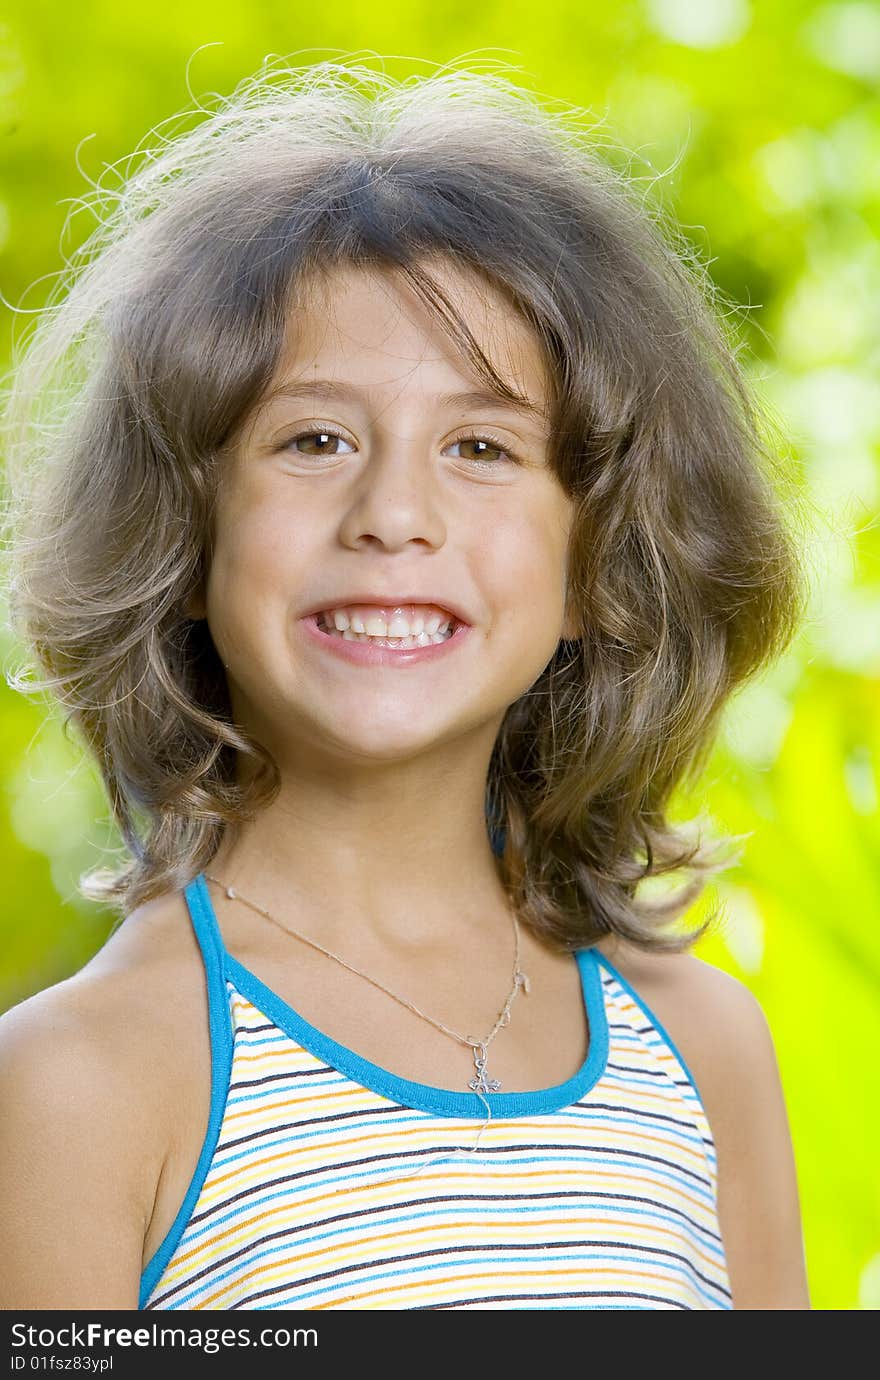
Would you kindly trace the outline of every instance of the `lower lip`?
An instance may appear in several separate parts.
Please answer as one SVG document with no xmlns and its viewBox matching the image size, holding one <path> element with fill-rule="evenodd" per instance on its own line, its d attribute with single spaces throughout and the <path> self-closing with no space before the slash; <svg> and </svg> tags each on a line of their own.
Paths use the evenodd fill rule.
<svg viewBox="0 0 880 1380">
<path fill-rule="evenodd" d="M 425 646 L 396 649 L 345 638 L 322 631 L 318 624 L 318 615 L 310 615 L 300 621 L 308 637 L 323 649 L 353 664 L 364 666 L 389 667 L 407 667 L 429 661 L 436 661 L 447 656 L 461 645 L 471 631 L 471 625 L 458 623 L 452 636 L 442 642 Z"/>
</svg>

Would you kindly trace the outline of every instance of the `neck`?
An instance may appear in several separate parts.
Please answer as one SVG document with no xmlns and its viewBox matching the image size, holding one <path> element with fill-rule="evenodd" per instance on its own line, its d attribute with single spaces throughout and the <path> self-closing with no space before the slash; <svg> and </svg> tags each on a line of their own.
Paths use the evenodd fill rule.
<svg viewBox="0 0 880 1380">
<path fill-rule="evenodd" d="M 456 935 L 490 923 L 496 928 L 498 915 L 510 909 L 484 820 L 485 764 L 451 766 L 448 756 L 434 771 L 426 771 L 423 762 L 393 769 L 361 771 L 298 773 L 293 783 L 282 775 L 282 790 L 255 818 L 229 831 L 207 870 L 265 909 L 305 930 L 326 946 L 355 930 L 376 944 L 403 952 L 456 942 Z"/>
</svg>

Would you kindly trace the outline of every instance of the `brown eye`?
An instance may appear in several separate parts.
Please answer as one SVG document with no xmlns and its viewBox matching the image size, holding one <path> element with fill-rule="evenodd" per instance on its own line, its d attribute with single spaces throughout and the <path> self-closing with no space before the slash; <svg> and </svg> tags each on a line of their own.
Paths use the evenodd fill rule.
<svg viewBox="0 0 880 1380">
<path fill-rule="evenodd" d="M 485 463 L 492 465 L 497 464 L 502 457 L 507 457 L 507 452 L 499 445 L 487 438 L 473 437 L 464 437 L 456 440 L 452 444 L 460 448 L 460 457 L 478 464 Z"/>
<path fill-rule="evenodd" d="M 330 456 L 342 453 L 347 453 L 340 448 L 347 447 L 349 451 L 353 449 L 342 437 L 335 433 L 323 430 L 300 434 L 287 443 L 288 448 L 294 448 L 298 453 L 321 456 L 326 455 Z"/>
</svg>

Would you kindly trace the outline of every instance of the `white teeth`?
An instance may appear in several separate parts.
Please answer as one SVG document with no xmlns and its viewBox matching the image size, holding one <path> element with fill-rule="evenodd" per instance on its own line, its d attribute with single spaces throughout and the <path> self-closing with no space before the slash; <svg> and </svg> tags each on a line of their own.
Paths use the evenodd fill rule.
<svg viewBox="0 0 880 1380">
<path fill-rule="evenodd" d="M 370 633 L 362 633 L 352 632 L 349 627 L 345 632 L 336 634 L 348 642 L 373 642 L 382 647 L 399 647 L 402 651 L 408 647 L 429 647 L 440 642 L 447 642 L 451 635 L 445 636 L 441 633 L 437 633 L 431 639 L 427 632 L 419 632 L 418 638 L 371 638 Z"/>
<path fill-rule="evenodd" d="M 433 634 L 425 630 L 416 633 L 383 632 L 384 622 L 381 618 L 367 620 L 370 626 L 374 622 L 380 625 L 376 632 L 359 632 L 355 630 L 355 619 L 351 619 L 351 626 L 339 628 L 339 614 L 334 611 L 332 623 L 328 614 L 319 615 L 319 626 L 331 636 L 337 636 L 347 640 L 386 646 L 401 650 L 409 648 L 436 645 L 446 641 L 453 635 L 449 621 L 443 623 Z M 407 620 L 401 619 L 403 625 L 408 626 Z M 391 627 L 393 628 L 396 620 L 392 618 Z M 439 623 L 439 618 L 432 620 Z"/>
<path fill-rule="evenodd" d="M 360 612 L 354 610 L 350 613 L 343 609 L 332 609 L 320 615 L 322 626 L 328 630 L 334 630 L 344 636 L 348 633 L 376 638 L 391 638 L 397 640 L 417 638 L 425 634 L 431 638 L 440 633 L 444 641 L 450 635 L 454 620 L 451 615 L 444 617 L 434 611 L 426 616 L 416 612 L 412 617 L 396 612 L 388 621 L 380 614 L 363 616 Z"/>
<path fill-rule="evenodd" d="M 452 635 L 451 630 L 444 633 L 439 632 L 432 635 L 424 632 L 417 635 L 410 635 L 403 637 L 379 637 L 368 634 L 359 634 L 350 629 L 342 631 L 331 631 L 330 636 L 338 636 L 348 640 L 403 649 L 439 644 L 448 640 Z"/>
</svg>

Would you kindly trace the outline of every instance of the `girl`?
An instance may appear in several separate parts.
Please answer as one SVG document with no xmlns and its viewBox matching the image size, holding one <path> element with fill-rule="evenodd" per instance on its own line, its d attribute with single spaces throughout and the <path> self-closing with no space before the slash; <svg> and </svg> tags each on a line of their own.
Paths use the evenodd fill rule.
<svg viewBox="0 0 880 1380">
<path fill-rule="evenodd" d="M 3 1307 L 27 1309 L 808 1309 L 795 1170 L 773 1046 L 762 1011 L 745 986 L 687 953 L 700 933 L 678 922 L 720 862 L 714 848 L 667 819 L 673 789 L 697 777 L 730 694 L 787 645 L 803 605 L 797 551 L 770 479 L 756 409 L 696 270 L 576 128 L 503 78 L 450 69 L 402 83 L 353 66 L 325 64 L 252 77 L 197 126 L 151 152 L 129 178 L 17 368 L 10 410 L 13 626 L 99 766 L 127 852 L 118 867 L 85 877 L 83 894 L 115 904 L 122 923 L 81 972 L 10 1010 L 1 1022 Z M 675 873 L 683 880 L 662 902 L 638 894 L 641 881 Z"/>
</svg>

